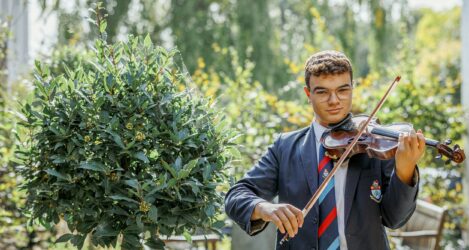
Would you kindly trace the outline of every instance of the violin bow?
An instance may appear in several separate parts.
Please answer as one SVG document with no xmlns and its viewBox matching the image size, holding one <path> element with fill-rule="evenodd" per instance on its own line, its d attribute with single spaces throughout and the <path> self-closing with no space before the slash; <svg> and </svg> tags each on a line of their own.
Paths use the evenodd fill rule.
<svg viewBox="0 0 469 250">
<path fill-rule="evenodd" d="M 351 151 L 354 146 L 358 141 L 367 127 L 370 122 L 381 108 L 387 98 L 389 94 L 394 88 L 401 78 L 400 76 L 397 76 L 388 88 L 386 92 L 372 112 L 366 121 L 362 124 L 358 133 L 355 137 L 353 141 L 349 144 L 345 151 L 340 158 L 333 168 L 329 173 L 326 178 L 316 191 L 312 197 L 308 202 L 305 207 L 302 211 L 303 217 L 306 217 L 309 212 L 315 204 L 320 196 L 324 191 L 326 187 L 336 173 L 339 168 L 345 160 Z M 290 239 L 287 232 L 279 243 L 281 246 Z"/>
</svg>

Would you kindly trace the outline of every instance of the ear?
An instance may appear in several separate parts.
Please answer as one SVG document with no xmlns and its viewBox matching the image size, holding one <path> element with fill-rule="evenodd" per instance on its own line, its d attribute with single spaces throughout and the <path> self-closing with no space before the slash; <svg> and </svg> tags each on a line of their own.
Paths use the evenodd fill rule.
<svg viewBox="0 0 469 250">
<path fill-rule="evenodd" d="M 305 86 L 304 89 L 304 91 L 308 98 L 309 98 L 311 94 L 308 87 Z"/>
</svg>

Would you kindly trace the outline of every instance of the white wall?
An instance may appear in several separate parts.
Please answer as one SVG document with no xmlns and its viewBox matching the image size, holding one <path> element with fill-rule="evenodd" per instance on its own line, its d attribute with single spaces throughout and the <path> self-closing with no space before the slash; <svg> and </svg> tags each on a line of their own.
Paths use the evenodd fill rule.
<svg viewBox="0 0 469 250">
<path fill-rule="evenodd" d="M 0 16 L 2 20 L 9 20 L 11 34 L 11 38 L 8 40 L 7 61 L 7 90 L 11 90 L 11 85 L 13 81 L 17 80 L 20 75 L 28 70 L 28 47 L 29 49 L 28 40 L 28 12 L 27 1 L 17 0 L 0 0 Z"/>
<path fill-rule="evenodd" d="M 461 99 L 466 111 L 466 126 L 468 126 L 468 131 L 466 137 L 465 149 L 468 149 L 469 143 L 469 137 L 468 139 L 469 131 L 469 0 L 464 0 L 463 2 L 461 19 L 462 19 L 461 27 L 462 57 L 462 72 L 461 72 L 463 83 L 462 81 L 462 86 Z M 469 160 L 465 160 L 466 168 L 465 173 L 464 190 L 466 199 L 469 197 Z M 469 246 L 469 229 L 467 229 L 463 236 L 466 246 Z M 469 216 L 469 204 L 468 200 L 466 200 L 466 215 Z"/>
</svg>

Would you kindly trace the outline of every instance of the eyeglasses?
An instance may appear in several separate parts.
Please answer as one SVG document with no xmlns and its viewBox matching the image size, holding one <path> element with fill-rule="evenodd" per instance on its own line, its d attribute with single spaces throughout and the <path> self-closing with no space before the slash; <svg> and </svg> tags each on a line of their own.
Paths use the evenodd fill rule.
<svg viewBox="0 0 469 250">
<path fill-rule="evenodd" d="M 332 95 L 332 93 L 335 93 L 336 97 L 340 100 L 346 100 L 350 98 L 351 97 L 352 89 L 353 89 L 352 84 L 346 84 L 334 90 L 330 90 L 325 88 L 315 88 L 312 93 L 313 97 L 314 98 L 319 102 L 328 102 Z"/>
</svg>

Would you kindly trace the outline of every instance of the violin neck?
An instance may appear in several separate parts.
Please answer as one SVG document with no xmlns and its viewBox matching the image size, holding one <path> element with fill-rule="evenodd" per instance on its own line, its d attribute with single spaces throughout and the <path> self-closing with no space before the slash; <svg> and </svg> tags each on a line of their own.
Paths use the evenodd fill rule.
<svg viewBox="0 0 469 250">
<path fill-rule="evenodd" d="M 399 138 L 400 131 L 397 131 L 380 127 L 373 127 L 371 131 L 372 134 L 374 134 L 392 138 L 397 139 Z M 438 141 L 431 139 L 427 139 L 426 137 L 425 142 L 426 145 L 436 147 L 439 143 Z"/>
</svg>

